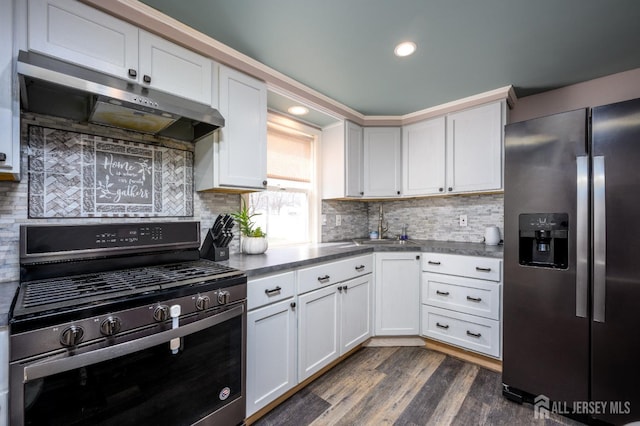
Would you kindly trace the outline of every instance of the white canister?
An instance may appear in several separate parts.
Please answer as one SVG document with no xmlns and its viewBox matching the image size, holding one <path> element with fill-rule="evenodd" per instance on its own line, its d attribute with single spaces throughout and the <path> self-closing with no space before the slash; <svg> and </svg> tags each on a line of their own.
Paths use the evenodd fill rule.
<svg viewBox="0 0 640 426">
<path fill-rule="evenodd" d="M 485 234 L 484 238 L 486 246 L 487 245 L 497 245 L 499 244 L 501 239 L 500 236 L 500 231 L 498 227 L 496 226 L 490 226 L 492 227 L 487 227 L 485 230 Z"/>
</svg>

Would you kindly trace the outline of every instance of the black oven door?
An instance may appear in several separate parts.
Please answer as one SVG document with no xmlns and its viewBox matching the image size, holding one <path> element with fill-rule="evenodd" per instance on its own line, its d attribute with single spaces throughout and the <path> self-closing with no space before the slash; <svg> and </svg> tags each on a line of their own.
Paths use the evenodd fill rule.
<svg viewBox="0 0 640 426">
<path fill-rule="evenodd" d="M 16 362 L 11 365 L 11 420 L 13 425 L 142 425 L 241 424 L 245 416 L 245 399 L 244 394 L 246 315 L 244 303 L 230 309 L 202 318 L 177 328 L 111 346 L 58 358 L 52 357 L 30 362 Z M 169 342 L 179 338 L 180 349 L 172 352 Z"/>
</svg>

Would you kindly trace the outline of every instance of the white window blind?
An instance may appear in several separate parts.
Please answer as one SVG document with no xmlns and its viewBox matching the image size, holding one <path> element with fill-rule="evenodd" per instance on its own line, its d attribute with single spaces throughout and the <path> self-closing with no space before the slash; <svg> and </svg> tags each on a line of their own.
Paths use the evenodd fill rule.
<svg viewBox="0 0 640 426">
<path fill-rule="evenodd" d="M 311 182 L 312 174 L 312 138 L 305 135 L 294 133 L 286 133 L 270 127 L 268 130 L 267 143 L 267 178 L 307 183 Z"/>
</svg>

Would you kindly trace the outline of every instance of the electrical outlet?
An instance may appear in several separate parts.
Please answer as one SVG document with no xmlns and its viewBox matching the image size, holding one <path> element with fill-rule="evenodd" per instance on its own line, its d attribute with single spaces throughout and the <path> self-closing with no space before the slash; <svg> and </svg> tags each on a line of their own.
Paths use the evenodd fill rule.
<svg viewBox="0 0 640 426">
<path fill-rule="evenodd" d="M 327 218 L 326 214 L 322 214 L 321 216 L 322 226 L 326 226 L 327 224 Z"/>
<path fill-rule="evenodd" d="M 342 219 L 340 214 L 336 215 L 336 226 L 341 226 Z"/>
<path fill-rule="evenodd" d="M 460 227 L 466 227 L 467 225 L 467 215 L 460 215 L 459 219 L 459 223 Z"/>
</svg>

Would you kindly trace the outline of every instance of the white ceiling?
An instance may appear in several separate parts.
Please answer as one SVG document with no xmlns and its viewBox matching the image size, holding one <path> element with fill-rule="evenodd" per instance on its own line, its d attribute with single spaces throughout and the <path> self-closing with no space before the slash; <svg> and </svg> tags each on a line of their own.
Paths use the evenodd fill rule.
<svg viewBox="0 0 640 426">
<path fill-rule="evenodd" d="M 402 115 L 513 84 L 518 98 L 622 71 L 640 67 L 640 0 L 268 0 L 191 0 L 184 2 L 169 0 L 141 0 L 149 5 L 204 33 L 238 51 L 365 115 Z M 394 44 L 406 40 L 417 42 L 418 51 L 407 59 L 393 56 Z M 272 94 L 269 105 L 285 101 Z"/>
</svg>

